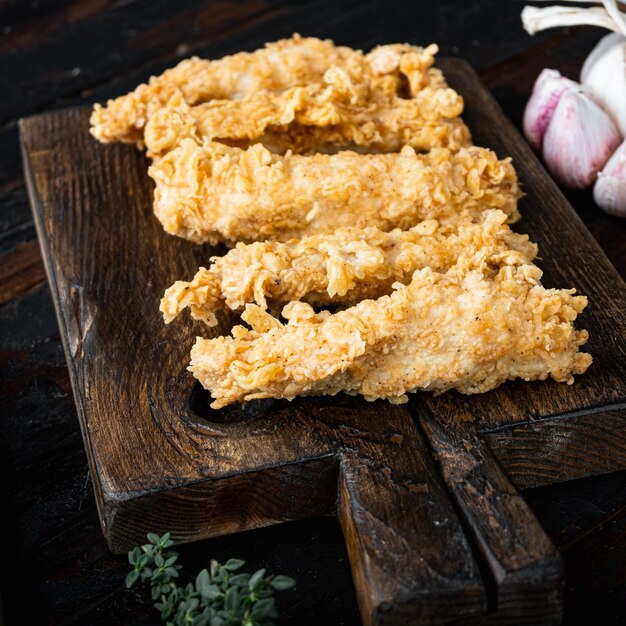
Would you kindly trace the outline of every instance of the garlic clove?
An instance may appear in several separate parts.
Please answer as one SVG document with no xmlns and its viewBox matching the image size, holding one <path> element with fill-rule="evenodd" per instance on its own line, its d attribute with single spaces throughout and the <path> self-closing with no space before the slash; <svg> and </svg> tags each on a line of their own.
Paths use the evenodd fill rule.
<svg viewBox="0 0 626 626">
<path fill-rule="evenodd" d="M 586 59 L 581 72 L 581 83 L 615 120 L 622 135 L 626 135 L 626 39 L 622 34 L 613 33 L 603 37 Z"/>
<path fill-rule="evenodd" d="M 614 122 L 604 110 L 579 88 L 568 88 L 561 96 L 545 134 L 543 142 L 543 154 L 546 165 L 553 175 L 565 186 L 576 189 L 583 189 L 592 185 L 599 171 L 604 165 L 621 141 L 621 136 Z"/>
<path fill-rule="evenodd" d="M 543 138 L 560 98 L 566 89 L 577 86 L 575 82 L 563 76 L 556 70 L 544 69 L 537 78 L 532 93 L 525 110 L 523 120 L 524 133 L 529 142 L 538 151 L 542 147 Z"/>
<path fill-rule="evenodd" d="M 624 141 L 612 155 L 601 172 L 599 172 L 597 180 L 594 186 L 593 194 L 596 204 L 605 211 L 610 214 L 622 217 L 626 217 L 626 141 Z"/>
</svg>

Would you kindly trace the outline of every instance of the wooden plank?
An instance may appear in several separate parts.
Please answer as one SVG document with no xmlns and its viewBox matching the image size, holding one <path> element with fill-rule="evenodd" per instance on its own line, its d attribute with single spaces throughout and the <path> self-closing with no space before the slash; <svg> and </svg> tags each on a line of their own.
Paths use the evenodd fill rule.
<svg viewBox="0 0 626 626">
<path fill-rule="evenodd" d="M 113 6 L 108 10 L 102 10 L 102 0 L 77 0 L 70 3 L 55 3 L 49 7 L 51 22 L 38 16 L 0 39 L 0 56 L 5 70 L 0 76 L 0 88 L 7 96 L 0 105 L 0 122 L 4 122 L 23 113 L 26 100 L 29 110 L 35 110 L 60 98 L 79 94 L 84 89 L 143 65 L 153 64 L 155 60 L 165 56 L 175 63 L 176 56 L 193 54 L 198 48 L 225 36 L 229 30 L 241 28 L 277 9 L 257 0 L 247 0 L 234 3 L 227 0 L 215 0 L 209 4 L 194 0 L 186 0 L 182 3 L 156 2 L 136 8 L 131 21 L 129 15 Z M 110 33 L 108 37 L 99 36 L 104 32 Z M 62 30 L 64 37 L 55 36 Z"/>
<path fill-rule="evenodd" d="M 45 282 L 45 274 L 37 241 L 32 241 L 21 244 L 12 252 L 4 255 L 2 265 L 0 269 L 0 305 L 5 303 L 38 286 Z"/>
<path fill-rule="evenodd" d="M 451 422 L 444 416 L 436 416 L 415 400 L 412 405 L 441 469 L 444 480 L 454 497 L 472 538 L 484 559 L 492 589 L 492 609 L 488 617 L 480 620 L 481 624 L 556 625 L 562 622 L 563 568 L 559 554 L 529 508 L 505 475 L 483 441 L 478 437 L 473 421 L 460 424 Z"/>
<path fill-rule="evenodd" d="M 594 412 L 582 415 L 577 414 L 494 429 L 481 431 L 481 435 L 506 471 L 510 478 L 518 488 L 528 488 L 626 469 L 626 414 L 623 410 Z"/>
<path fill-rule="evenodd" d="M 416 427 L 404 422 L 404 410 L 387 412 L 379 410 L 378 424 L 384 420 L 385 426 L 377 429 L 368 424 L 371 434 L 364 433 L 356 439 L 344 440 L 339 481 L 338 516 L 343 530 L 364 624 L 398 626 L 418 623 L 441 624 L 485 613 L 487 609 L 486 592 L 468 546 L 463 529 L 445 494 L 446 490 L 430 460 L 425 442 Z M 384 436 L 390 425 L 395 434 Z M 346 423 L 358 423 L 362 429 L 361 419 Z"/>
</svg>

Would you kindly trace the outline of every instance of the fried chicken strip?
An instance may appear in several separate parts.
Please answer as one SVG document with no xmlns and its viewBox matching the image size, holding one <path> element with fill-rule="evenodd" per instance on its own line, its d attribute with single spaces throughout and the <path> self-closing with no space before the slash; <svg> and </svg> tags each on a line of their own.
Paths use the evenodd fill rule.
<svg viewBox="0 0 626 626">
<path fill-rule="evenodd" d="M 520 193 L 515 172 L 509 159 L 499 160 L 493 152 L 483 148 L 471 147 L 452 154 L 447 149 L 437 149 L 419 156 L 407 146 L 398 154 L 359 154 L 352 152 L 309 156 L 273 154 L 259 143 L 244 151 L 213 142 L 200 146 L 188 138 L 180 146 L 152 165 L 148 172 L 156 183 L 154 210 L 167 232 L 198 242 L 273 240 L 280 241 L 333 231 L 346 226 L 361 228 L 373 226 L 386 231 L 396 228 L 408 229 L 424 219 L 457 220 L 466 212 L 476 216 L 489 207 L 505 211 L 511 223 L 518 218 L 517 203 Z"/>
<path fill-rule="evenodd" d="M 311 83 L 319 83 L 328 69 L 334 66 L 357 69 L 370 78 L 375 88 L 381 79 L 392 78 L 398 90 L 406 86 L 409 94 L 413 95 L 425 86 L 446 86 L 440 71 L 431 67 L 438 47 L 433 44 L 424 49 L 406 44 L 395 44 L 377 47 L 368 54 L 342 46 L 335 46 L 332 41 L 313 38 L 303 38 L 296 34 L 291 38 L 267 44 L 262 48 L 253 52 L 242 52 L 216 60 L 205 60 L 195 57 L 181 61 L 177 66 L 139 86 L 131 93 L 108 101 L 105 107 L 96 104 L 91 118 L 92 134 L 102 142 L 119 141 L 142 144 L 145 125 L 153 112 L 164 106 L 177 91 L 181 92 L 186 103 L 193 105 L 216 99 L 239 99 L 262 90 L 281 90 Z"/>
<path fill-rule="evenodd" d="M 526 236 L 513 233 L 506 224 L 506 214 L 497 210 L 485 211 L 481 223 L 473 223 L 469 218 L 452 228 L 442 226 L 435 220 L 427 220 L 407 231 L 396 230 L 384 232 L 374 228 L 342 228 L 331 234 L 316 235 L 283 243 L 273 242 L 240 243 L 223 257 L 212 257 L 213 263 L 209 269 L 201 267 L 191 282 L 179 281 L 166 290 L 160 306 L 167 324 L 186 308 L 190 309 L 192 317 L 212 326 L 218 322 L 214 314 L 221 309 L 242 310 L 246 304 L 255 303 L 262 308 L 292 301 L 301 300 L 317 305 L 338 304 L 343 306 L 390 293 L 394 282 L 409 283 L 415 270 L 429 266 L 436 271 L 445 271 L 455 264 L 461 255 L 481 251 L 494 262 L 512 264 L 533 261 L 538 249 Z"/>
<path fill-rule="evenodd" d="M 463 258 L 445 274 L 426 268 L 416 271 L 409 286 L 400 286 L 390 295 L 374 300 L 364 300 L 355 306 L 332 315 L 326 310 L 316 314 L 309 304 L 292 301 L 283 310 L 284 324 L 255 305 L 247 305 L 243 318 L 252 328 L 234 327 L 231 336 L 212 339 L 198 338 L 192 350 L 190 370 L 215 399 L 211 406 L 218 409 L 231 403 L 267 397 L 292 399 L 298 395 L 333 395 L 342 391 L 371 400 L 383 398 L 395 403 L 406 402 L 409 391 L 424 390 L 440 393 L 453 388 L 465 394 L 487 392 L 509 379 L 542 380 L 552 376 L 555 381 L 573 383 L 573 375 L 583 373 L 592 361 L 590 354 L 578 352 L 589 336 L 585 330 L 575 330 L 573 322 L 586 305 L 587 298 L 573 295 L 575 290 L 546 289 L 540 285 L 541 270 L 532 264 L 502 266 L 495 271 L 490 261 L 481 255 Z"/>
<path fill-rule="evenodd" d="M 368 81 L 335 67 L 327 71 L 322 83 L 295 87 L 278 92 L 264 90 L 238 100 L 217 100 L 190 107 L 179 92 L 151 116 L 145 128 L 145 141 L 149 156 L 156 158 L 178 146 L 183 138 L 194 138 L 199 144 L 204 139 L 238 142 L 260 141 L 276 152 L 336 152 L 342 148 L 363 148 L 369 151 L 396 152 L 407 144 L 419 151 L 427 151 L 436 147 L 445 147 L 455 151 L 471 143 L 469 130 L 459 116 L 463 110 L 463 98 L 453 90 L 427 87 L 422 89 L 411 99 L 399 97 L 394 90 L 372 89 Z"/>
</svg>

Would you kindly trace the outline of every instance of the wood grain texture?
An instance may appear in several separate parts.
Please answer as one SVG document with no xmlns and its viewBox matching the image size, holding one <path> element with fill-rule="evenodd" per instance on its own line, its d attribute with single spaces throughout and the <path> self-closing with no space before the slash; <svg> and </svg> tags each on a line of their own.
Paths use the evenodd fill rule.
<svg viewBox="0 0 626 626">
<path fill-rule="evenodd" d="M 481 436 L 494 452 L 510 478 L 518 488 L 530 488 L 595 475 L 607 473 L 626 467 L 626 415 L 623 411 L 603 411 L 581 415 L 577 414 L 505 427 L 481 431 Z"/>
<path fill-rule="evenodd" d="M 500 591 L 500 613 L 491 606 L 492 623 L 508 623 L 507 606 L 542 623 L 553 623 L 560 610 L 560 572 L 551 547 L 473 432 L 466 432 L 464 442 L 480 452 L 489 479 L 517 508 L 491 509 L 511 535 L 526 542 L 526 561 L 507 562 L 506 537 L 490 537 L 484 509 L 468 514 L 466 493 L 449 484 L 463 519 L 491 572 L 502 566 L 507 575 L 482 581 L 460 520 L 425 454 L 415 454 L 426 449 L 408 408 L 339 397 L 259 404 L 252 418 L 236 408 L 225 421 L 224 413 L 194 412 L 189 404 L 193 381 L 184 368 L 194 335 L 207 330 L 193 325 L 162 326 L 157 304 L 162 290 L 181 275 L 190 274 L 215 251 L 166 236 L 153 216 L 145 159 L 130 147 L 97 145 L 87 133 L 88 110 L 73 109 L 24 121 L 22 128 L 30 192 L 53 291 L 104 530 L 112 549 L 122 551 L 139 541 L 146 531 L 171 530 L 176 540 L 186 541 L 333 511 L 337 503 L 363 618 L 368 623 L 409 623 L 419 615 L 429 624 L 486 613 L 485 596 Z M 584 414 L 593 406 L 616 406 L 625 399 L 622 362 L 614 373 L 592 368 L 585 398 L 578 388 L 547 383 L 509 385 L 478 400 L 451 394 L 423 401 L 433 415 L 447 414 L 454 423 L 471 415 L 482 429 L 524 424 L 576 409 Z M 468 67 L 450 60 L 443 65 L 451 81 L 467 99 L 468 121 L 478 140 L 514 156 L 523 182 L 541 187 L 542 197 L 553 196 L 550 211 L 539 212 L 539 197 L 530 195 L 522 208 L 530 232 L 547 228 L 562 235 L 559 245 L 581 245 L 595 254 L 598 250 L 549 181 Z M 624 287 L 604 257 L 596 255 L 585 269 L 607 277 L 607 281 L 585 282 L 573 266 L 546 268 L 555 284 L 580 287 L 597 305 L 587 324 L 592 332 L 605 330 L 604 300 L 624 302 Z M 623 357 L 623 346 L 601 331 L 592 346 L 602 359 Z M 529 593 L 509 592 L 508 581 L 518 569 Z M 476 132 L 479 119 L 498 126 L 480 138 Z M 614 310 L 613 328 L 624 328 L 623 311 Z M 223 315 L 217 332 L 226 332 L 233 319 Z M 542 538 L 535 553 L 529 548 L 529 537 Z M 529 535 L 513 532 L 519 522 L 528 525 Z"/>
<path fill-rule="evenodd" d="M 457 517 L 445 494 L 446 490 L 429 458 L 425 443 L 415 425 L 406 422 L 406 410 L 396 408 L 390 414 L 379 409 L 378 423 L 392 419 L 393 436 L 373 436 L 362 433 L 357 439 L 347 438 L 347 450 L 342 454 L 339 482 L 338 515 L 345 538 L 364 623 L 394 626 L 402 624 L 441 624 L 487 612 L 486 591 Z M 359 416 L 363 407 L 356 405 L 353 418 L 345 422 L 363 427 Z"/>
<path fill-rule="evenodd" d="M 22 294 L 44 283 L 46 278 L 39 247 L 35 241 L 20 244 L 13 252 L 5 255 L 0 270 L 0 305 L 10 301 Z"/>
<path fill-rule="evenodd" d="M 492 611 L 488 618 L 481 618 L 480 623 L 499 624 L 558 625 L 562 620 L 563 568 L 559 554 L 522 498 L 505 475 L 483 441 L 478 437 L 473 421 L 462 424 L 450 421 L 446 416 L 432 414 L 415 400 L 412 405 L 440 466 L 443 477 L 455 500 L 471 536 L 483 558 L 492 587 Z"/>
</svg>

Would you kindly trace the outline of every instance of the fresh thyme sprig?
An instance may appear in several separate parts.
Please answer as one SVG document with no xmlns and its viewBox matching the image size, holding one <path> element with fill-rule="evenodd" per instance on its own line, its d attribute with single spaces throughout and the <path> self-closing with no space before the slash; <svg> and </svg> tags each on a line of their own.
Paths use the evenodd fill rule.
<svg viewBox="0 0 626 626">
<path fill-rule="evenodd" d="M 168 549 L 173 543 L 168 532 L 161 537 L 150 532 L 147 536 L 149 543 L 140 547 L 136 547 L 127 554 L 132 568 L 126 579 L 126 587 L 130 588 L 138 581 L 150 582 L 154 605 L 168 626 L 273 626 L 273 619 L 279 618 L 273 596 L 275 590 L 287 590 L 295 585 L 295 581 L 287 576 L 266 576 L 266 569 L 261 569 L 253 574 L 237 573 L 246 562 L 231 558 L 223 565 L 213 560 L 208 570 L 204 569 L 196 576 L 195 583 L 189 583 L 184 587 L 177 586 L 173 579 L 178 578 L 182 566 L 177 563 L 178 553 Z"/>
</svg>

